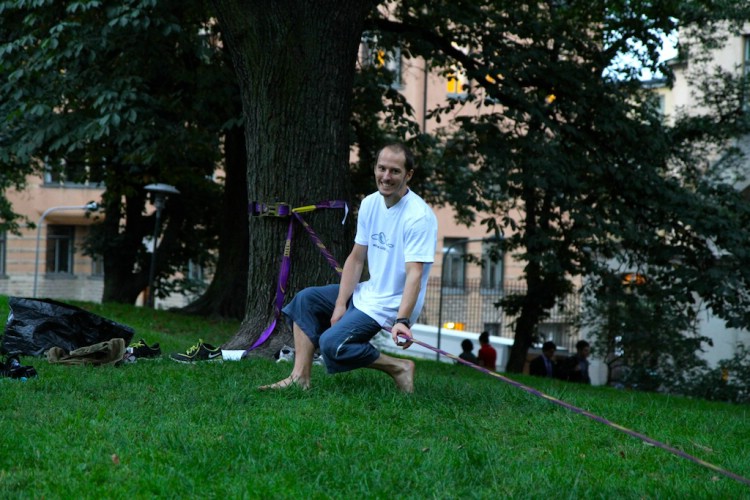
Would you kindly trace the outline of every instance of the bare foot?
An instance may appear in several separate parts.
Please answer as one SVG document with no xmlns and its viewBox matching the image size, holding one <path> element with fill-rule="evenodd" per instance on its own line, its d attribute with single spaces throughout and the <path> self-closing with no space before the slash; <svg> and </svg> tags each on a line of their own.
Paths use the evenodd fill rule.
<svg viewBox="0 0 750 500">
<path fill-rule="evenodd" d="M 286 389 L 295 385 L 296 385 L 305 390 L 309 389 L 310 385 L 309 380 L 304 381 L 299 377 L 291 375 L 289 377 L 273 384 L 261 386 L 257 388 L 262 391 L 273 390 L 279 390 Z"/>
<path fill-rule="evenodd" d="M 402 360 L 402 367 L 398 370 L 392 373 L 391 375 L 401 391 L 405 393 L 413 393 L 413 385 L 415 369 L 415 365 L 412 360 Z"/>
</svg>

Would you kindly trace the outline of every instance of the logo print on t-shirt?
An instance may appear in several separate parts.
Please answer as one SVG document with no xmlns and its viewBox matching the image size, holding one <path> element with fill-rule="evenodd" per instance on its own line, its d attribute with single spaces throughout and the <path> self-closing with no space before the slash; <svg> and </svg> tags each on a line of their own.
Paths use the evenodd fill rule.
<svg viewBox="0 0 750 500">
<path fill-rule="evenodd" d="M 393 244 L 389 243 L 388 239 L 384 233 L 380 232 L 381 233 L 376 233 L 372 235 L 372 239 L 379 243 L 374 245 L 377 248 L 384 250 L 386 250 L 393 247 Z"/>
</svg>

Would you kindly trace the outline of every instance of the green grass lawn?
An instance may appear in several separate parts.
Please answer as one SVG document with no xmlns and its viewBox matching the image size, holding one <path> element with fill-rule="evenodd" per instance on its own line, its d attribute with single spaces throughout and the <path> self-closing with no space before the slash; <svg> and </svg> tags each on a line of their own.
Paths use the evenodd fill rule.
<svg viewBox="0 0 750 500">
<path fill-rule="evenodd" d="M 414 395 L 401 395 L 387 376 L 367 369 L 328 377 L 321 367 L 314 367 L 313 388 L 308 391 L 258 392 L 256 387 L 287 375 L 291 366 L 263 359 L 183 365 L 165 359 L 115 367 L 50 366 L 44 358 L 22 358 L 37 369 L 40 377 L 24 382 L 0 378 L 0 498 L 151 498 L 155 497 L 260 498 L 675 498 L 750 498 L 750 488 L 717 472 L 674 455 L 468 367 L 418 360 Z M 513 376 L 518 381 L 740 475 L 750 478 L 750 433 L 748 407 Z M 160 342 L 166 353 L 184 350 L 200 338 L 217 345 L 235 333 L 237 322 L 218 322 L 128 306 L 75 304 L 136 329 L 135 339 Z M 7 314 L 7 299 L 1 298 L 0 313 Z"/>
</svg>

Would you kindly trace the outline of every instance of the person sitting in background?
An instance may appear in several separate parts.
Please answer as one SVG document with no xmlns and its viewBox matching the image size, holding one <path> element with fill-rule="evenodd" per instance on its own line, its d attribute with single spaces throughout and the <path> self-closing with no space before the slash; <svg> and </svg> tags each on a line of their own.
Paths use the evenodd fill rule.
<svg viewBox="0 0 750 500">
<path fill-rule="evenodd" d="M 542 346 L 542 354 L 532 360 L 529 366 L 529 371 L 530 375 L 544 377 L 552 377 L 556 376 L 557 367 L 554 359 L 554 355 L 556 351 L 556 346 L 554 342 L 550 341 L 545 341 Z"/>
<path fill-rule="evenodd" d="M 468 339 L 464 339 L 461 344 L 462 350 L 458 357 L 464 360 L 474 364 L 478 364 L 479 362 L 478 358 L 473 354 L 473 345 L 472 341 Z"/>
<path fill-rule="evenodd" d="M 496 371 L 496 365 L 497 353 L 493 346 L 489 342 L 489 332 L 483 331 L 479 337 L 480 348 L 478 352 L 478 356 L 479 365 L 492 371 Z"/>
<path fill-rule="evenodd" d="M 576 343 L 576 353 L 565 360 L 561 367 L 560 374 L 560 378 L 568 381 L 586 384 L 591 384 L 589 373 L 589 363 L 588 358 L 590 354 L 590 345 L 586 340 L 581 340 Z"/>
</svg>

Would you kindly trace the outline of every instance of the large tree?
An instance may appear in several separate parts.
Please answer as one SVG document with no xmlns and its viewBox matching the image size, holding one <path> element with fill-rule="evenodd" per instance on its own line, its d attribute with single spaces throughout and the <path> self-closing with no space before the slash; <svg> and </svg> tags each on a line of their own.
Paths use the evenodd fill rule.
<svg viewBox="0 0 750 500">
<path fill-rule="evenodd" d="M 88 251 L 105 257 L 105 300 L 132 302 L 145 285 L 151 257 L 142 241 L 153 233 L 154 217 L 142 214 L 146 198 L 142 186 L 156 180 L 176 185 L 184 194 L 170 199 L 166 209 L 167 229 L 157 255 L 157 279 L 161 293 L 175 290 L 167 278 L 189 259 L 200 262 L 208 255 L 218 230 L 218 256 L 209 288 L 193 303 L 183 309 L 186 313 L 241 318 L 245 315 L 249 237 L 247 217 L 246 149 L 236 77 L 224 62 L 226 54 L 218 40 L 217 27 L 203 1 L 181 3 L 132 0 L 112 9 L 97 2 L 57 2 L 54 7 L 15 1 L 3 2 L 3 49 L 0 58 L 7 77 L 1 106 L 4 113 L 2 162 L 20 183 L 34 168 L 65 167 L 68 180 L 103 181 L 106 221 L 94 229 Z M 366 58 L 357 73 L 354 96 L 356 108 L 348 129 L 340 131 L 361 153 L 354 167 L 355 190 L 368 193 L 372 186 L 370 167 L 373 155 L 386 136 L 403 135 L 395 128 L 416 130 L 408 118 L 408 106 L 399 93 L 385 85 L 388 73 Z M 209 189 L 208 195 L 215 199 L 215 186 L 206 179 L 220 145 L 223 158 L 220 182 L 224 189 L 221 206 L 196 195 L 196 188 Z M 3 224 L 11 227 L 15 215 L 7 205 Z M 383 112 L 393 117 L 391 126 L 382 122 Z M 188 232 L 194 228 L 207 236 L 201 239 Z M 77 168 L 75 180 L 70 168 L 91 165 L 97 168 Z M 12 186 L 12 178 L 6 174 L 1 181 Z M 53 66 L 58 71 L 46 77 Z"/>
<path fill-rule="evenodd" d="M 348 177 L 349 153 L 349 125 L 356 58 L 364 19 L 375 3 L 371 0 L 350 2 L 343 6 L 338 1 L 286 1 L 273 3 L 230 0 L 214 0 L 223 39 L 232 57 L 240 87 L 247 147 L 247 180 L 249 200 L 268 204 L 282 201 L 293 208 L 333 200 L 350 201 L 352 190 Z M 290 218 L 259 216 L 250 219 L 250 248 L 246 315 L 239 332 L 228 342 L 229 346 L 248 347 L 274 319 L 276 286 Z M 292 243 L 293 267 L 287 292 L 291 293 L 305 286 L 336 281 L 337 277 L 299 224 L 295 224 L 295 235 Z M 353 233 L 353 217 L 342 226 L 343 210 L 327 209 L 304 214 L 305 219 L 318 234 L 325 235 L 325 244 L 341 263 L 349 249 Z M 260 348 L 262 352 L 274 351 L 282 336 Z"/>
</svg>

